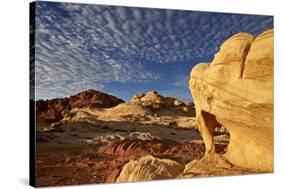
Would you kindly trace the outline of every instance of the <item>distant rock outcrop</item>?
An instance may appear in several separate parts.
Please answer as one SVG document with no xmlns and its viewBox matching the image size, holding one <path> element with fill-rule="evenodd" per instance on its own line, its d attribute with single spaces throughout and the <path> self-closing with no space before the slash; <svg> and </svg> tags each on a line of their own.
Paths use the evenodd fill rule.
<svg viewBox="0 0 281 189">
<path fill-rule="evenodd" d="M 206 63 L 196 65 L 191 72 L 189 84 L 192 95 L 195 103 L 198 126 L 204 140 L 206 148 L 205 156 L 202 160 L 193 162 L 186 168 L 185 172 L 195 172 L 204 166 L 206 172 L 207 163 L 212 161 L 217 162 L 214 166 L 227 167 L 236 166 L 261 171 L 273 171 L 273 30 L 268 30 L 256 37 L 247 33 L 238 33 L 227 40 L 221 45 L 220 50 L 210 64 Z M 230 135 L 230 142 L 226 153 L 222 155 L 216 154 L 213 141 L 214 131 L 216 127 L 221 125 L 229 131 Z"/>
<path fill-rule="evenodd" d="M 71 96 L 67 98 L 59 98 L 48 100 L 40 100 L 36 101 L 36 120 L 51 122 L 56 122 L 62 119 L 64 115 L 62 115 L 64 110 L 70 110 L 74 108 L 90 107 L 103 108 L 108 108 L 113 107 L 119 104 L 124 102 L 124 101 L 114 96 L 94 90 L 87 90 Z"/>
<path fill-rule="evenodd" d="M 131 102 L 127 102 L 121 103 L 113 107 L 109 108 L 96 108 L 102 106 L 96 106 L 91 102 L 87 105 L 81 107 L 81 105 L 78 107 L 73 106 L 65 108 L 64 111 L 60 111 L 59 115 L 63 117 L 58 121 L 51 124 L 51 127 L 43 129 L 47 131 L 61 130 L 63 125 L 66 125 L 66 123 L 82 122 L 86 122 L 94 124 L 104 122 L 108 125 L 113 124 L 121 124 L 125 126 L 129 124 L 154 125 L 158 125 L 164 126 L 170 128 L 181 128 L 192 129 L 197 130 L 197 126 L 195 122 L 195 113 L 194 104 L 191 102 L 187 104 L 175 98 L 169 97 L 165 97 L 160 95 L 156 92 L 149 92 L 145 95 L 136 95 L 132 98 Z M 41 116 L 44 115 L 45 119 L 44 111 Z M 48 113 L 51 111 L 45 111 Z"/>
<path fill-rule="evenodd" d="M 171 97 L 165 97 L 159 94 L 155 91 L 151 91 L 144 94 L 145 93 L 138 94 L 132 97 L 131 102 L 133 104 L 141 105 L 142 106 L 148 108 L 153 112 L 157 112 L 165 110 L 170 110 L 179 113 L 183 113 L 188 116 L 195 116 L 195 113 L 194 104 L 192 103 L 187 104 L 175 98 Z"/>
</svg>

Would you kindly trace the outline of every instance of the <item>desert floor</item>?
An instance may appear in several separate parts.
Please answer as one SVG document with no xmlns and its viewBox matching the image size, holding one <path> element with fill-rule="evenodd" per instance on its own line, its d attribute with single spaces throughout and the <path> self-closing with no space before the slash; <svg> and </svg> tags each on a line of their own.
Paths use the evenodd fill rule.
<svg viewBox="0 0 281 189">
<path fill-rule="evenodd" d="M 128 123 L 111 121 L 107 122 L 92 123 L 82 122 L 68 123 L 64 125 L 64 129 L 58 130 L 42 131 L 49 126 L 46 122 L 37 122 L 37 141 L 36 170 L 37 186 L 63 185 L 95 183 L 107 183 L 114 182 L 118 176 L 124 164 L 133 159 L 137 159 L 148 154 L 158 158 L 168 158 L 183 164 L 202 157 L 204 153 L 204 145 L 199 132 L 195 129 L 170 127 L 155 124 L 151 125 L 132 124 Z M 219 135 L 215 137 L 216 141 L 216 148 L 217 152 L 223 153 L 228 142 L 228 135 Z"/>
</svg>

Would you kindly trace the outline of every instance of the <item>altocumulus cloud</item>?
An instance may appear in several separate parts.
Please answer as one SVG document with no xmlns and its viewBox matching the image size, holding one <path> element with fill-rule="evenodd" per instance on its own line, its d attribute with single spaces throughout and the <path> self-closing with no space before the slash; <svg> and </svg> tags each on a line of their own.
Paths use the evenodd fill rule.
<svg viewBox="0 0 281 189">
<path fill-rule="evenodd" d="M 173 77 L 165 72 L 165 65 L 183 62 L 186 67 L 193 65 L 188 65 L 190 60 L 213 55 L 218 50 L 219 44 L 228 37 L 238 32 L 249 32 L 256 35 L 265 29 L 273 27 L 273 18 L 269 16 L 245 15 L 186 11 L 150 9 L 107 6 L 65 3 L 37 2 L 36 9 L 36 66 L 35 70 L 36 76 L 36 91 L 37 99 L 46 98 L 63 97 L 90 88 L 101 90 L 109 83 L 114 82 L 125 84 L 151 83 L 157 81 L 164 81 L 168 76 L 173 83 Z M 180 80 L 176 86 L 181 85 Z M 174 76 L 178 80 L 180 76 Z"/>
</svg>

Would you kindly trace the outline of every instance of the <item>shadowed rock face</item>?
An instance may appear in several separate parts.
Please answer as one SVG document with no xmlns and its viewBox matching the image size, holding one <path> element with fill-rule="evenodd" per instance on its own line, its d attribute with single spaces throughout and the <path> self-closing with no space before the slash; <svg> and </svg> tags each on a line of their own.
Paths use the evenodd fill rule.
<svg viewBox="0 0 281 189">
<path fill-rule="evenodd" d="M 60 98 L 49 100 L 40 100 L 36 101 L 36 120 L 52 122 L 56 122 L 62 119 L 64 115 L 62 115 L 64 110 L 70 110 L 74 108 L 90 107 L 103 108 L 108 108 L 113 107 L 119 104 L 124 102 L 124 101 L 116 97 L 94 90 L 88 90 L 66 98 Z"/>
<path fill-rule="evenodd" d="M 220 50 L 215 56 L 214 60 L 210 63 L 199 64 L 194 67 L 191 73 L 189 84 L 192 95 L 195 103 L 198 126 L 203 138 L 206 148 L 205 159 L 223 159 L 233 165 L 261 171 L 273 171 L 273 30 L 268 30 L 256 37 L 246 33 L 238 33 L 227 40 L 221 45 Z M 229 130 L 230 136 L 230 141 L 227 152 L 222 156 L 218 156 L 215 152 L 214 144 L 213 140 L 214 130 L 217 125 L 221 125 Z"/>
</svg>

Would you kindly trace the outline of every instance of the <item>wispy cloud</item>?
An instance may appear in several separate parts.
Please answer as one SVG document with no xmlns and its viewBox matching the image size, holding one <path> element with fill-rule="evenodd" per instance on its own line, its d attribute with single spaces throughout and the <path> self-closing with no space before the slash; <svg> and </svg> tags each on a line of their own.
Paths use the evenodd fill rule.
<svg viewBox="0 0 281 189">
<path fill-rule="evenodd" d="M 102 90 L 105 84 L 111 81 L 125 83 L 152 82 L 168 76 L 159 71 L 166 64 L 181 61 L 181 62 L 214 54 L 218 49 L 219 44 L 226 38 L 235 33 L 245 31 L 257 34 L 266 28 L 272 27 L 272 17 L 248 15 L 221 14 L 168 10 L 148 9 L 102 6 L 77 4 L 37 2 L 36 33 L 36 86 L 37 98 L 50 98 L 64 96 L 89 88 L 94 88 Z M 151 67 L 159 67 L 158 71 L 148 69 Z"/>
</svg>

